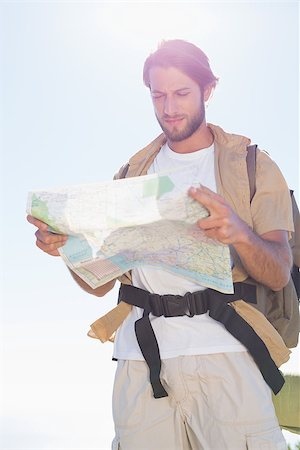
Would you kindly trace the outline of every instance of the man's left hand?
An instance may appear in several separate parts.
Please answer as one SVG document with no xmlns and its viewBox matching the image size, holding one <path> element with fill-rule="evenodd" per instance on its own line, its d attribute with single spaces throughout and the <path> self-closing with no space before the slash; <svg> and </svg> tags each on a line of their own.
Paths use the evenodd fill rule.
<svg viewBox="0 0 300 450">
<path fill-rule="evenodd" d="M 202 205 L 207 208 L 210 214 L 209 217 L 200 220 L 196 223 L 204 232 L 207 237 L 218 240 L 220 242 L 226 244 L 233 244 L 244 241 L 247 235 L 250 230 L 248 226 L 232 209 L 225 199 L 205 186 L 201 186 L 200 188 L 190 188 L 189 192 L 188 192 L 191 197 Z"/>
</svg>

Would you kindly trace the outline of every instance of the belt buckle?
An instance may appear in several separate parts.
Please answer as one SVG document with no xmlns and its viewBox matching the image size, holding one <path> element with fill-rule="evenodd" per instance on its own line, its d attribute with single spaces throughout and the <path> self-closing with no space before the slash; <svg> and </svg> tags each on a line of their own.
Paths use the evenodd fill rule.
<svg viewBox="0 0 300 450">
<path fill-rule="evenodd" d="M 166 317 L 177 317 L 184 316 L 185 314 L 183 297 L 179 295 L 163 295 L 162 298 L 162 303 L 163 315 Z"/>
</svg>

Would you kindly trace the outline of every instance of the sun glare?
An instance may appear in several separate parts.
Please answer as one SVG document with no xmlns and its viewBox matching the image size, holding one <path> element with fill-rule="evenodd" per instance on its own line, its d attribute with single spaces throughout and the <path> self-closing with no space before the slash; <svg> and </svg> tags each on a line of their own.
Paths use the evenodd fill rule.
<svg viewBox="0 0 300 450">
<path fill-rule="evenodd" d="M 120 41 L 134 48 L 146 48 L 150 50 L 155 50 L 157 43 L 164 39 L 180 38 L 190 40 L 195 40 L 199 39 L 199 20 L 201 17 L 201 35 L 205 34 L 209 38 L 212 34 L 216 25 L 217 18 L 207 11 L 205 4 L 179 3 L 154 3 L 142 2 L 140 3 L 119 3 L 99 8 L 99 13 L 96 18 L 101 24 L 101 29 L 114 40 Z"/>
</svg>

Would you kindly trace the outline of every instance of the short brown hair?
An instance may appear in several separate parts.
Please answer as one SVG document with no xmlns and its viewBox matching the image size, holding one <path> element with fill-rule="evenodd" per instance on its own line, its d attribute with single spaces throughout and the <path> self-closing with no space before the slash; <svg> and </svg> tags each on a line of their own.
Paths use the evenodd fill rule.
<svg viewBox="0 0 300 450">
<path fill-rule="evenodd" d="M 156 66 L 163 67 L 172 67 L 176 68 L 184 73 L 196 82 L 200 87 L 202 92 L 209 85 L 215 87 L 218 79 L 213 73 L 210 67 L 208 58 L 202 50 L 193 44 L 183 40 L 173 40 L 163 41 L 155 52 L 149 55 L 144 64 L 143 75 L 144 84 L 150 88 L 150 84 L 149 73 L 151 68 Z"/>
</svg>

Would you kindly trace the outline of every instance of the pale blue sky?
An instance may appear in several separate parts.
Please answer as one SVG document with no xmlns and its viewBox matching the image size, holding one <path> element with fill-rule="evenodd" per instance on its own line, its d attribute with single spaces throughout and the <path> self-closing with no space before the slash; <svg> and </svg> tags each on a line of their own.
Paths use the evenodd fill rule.
<svg viewBox="0 0 300 450">
<path fill-rule="evenodd" d="M 0 6 L 0 100 L 1 174 L 3 199 L 2 264 L 3 268 L 2 299 L 4 349 L 3 394 L 3 428 L 0 443 L 0 450 L 108 450 L 113 433 L 110 404 L 111 390 L 115 363 L 111 362 L 111 344 L 103 344 L 85 337 L 90 324 L 116 303 L 116 290 L 101 299 L 87 295 L 75 285 L 61 261 L 43 254 L 34 245 L 33 228 L 25 220 L 27 192 L 34 189 L 109 179 L 131 154 L 151 141 L 160 131 L 153 114 L 150 98 L 142 82 L 143 61 L 162 39 L 181 38 L 194 42 L 208 54 L 213 70 L 221 79 L 207 110 L 207 119 L 229 131 L 246 135 L 268 151 L 281 168 L 290 186 L 299 194 L 299 57 L 298 2 L 109 2 L 1 2 Z M 287 370 L 300 372 L 295 355 Z"/>
</svg>

